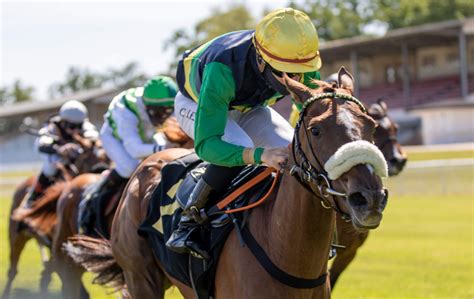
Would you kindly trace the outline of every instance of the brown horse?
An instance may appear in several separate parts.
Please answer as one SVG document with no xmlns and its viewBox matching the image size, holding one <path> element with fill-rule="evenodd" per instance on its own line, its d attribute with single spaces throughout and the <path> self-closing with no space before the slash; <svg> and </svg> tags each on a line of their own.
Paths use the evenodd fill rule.
<svg viewBox="0 0 474 299">
<path fill-rule="evenodd" d="M 36 177 L 30 177 L 17 187 L 13 196 L 13 200 L 10 212 L 9 230 L 10 260 L 10 266 L 8 272 L 8 277 L 2 298 L 8 298 L 11 290 L 12 283 L 18 272 L 17 267 L 20 256 L 27 241 L 34 237 L 37 240 L 40 246 L 42 261 L 45 267 L 41 275 L 40 288 L 42 293 L 47 292 L 47 288 L 51 278 L 51 266 L 46 248 L 51 245 L 53 229 L 56 222 L 56 202 L 66 182 L 79 173 L 90 172 L 96 166 L 108 163 L 108 160 L 100 146 L 100 142 L 93 142 L 79 136 L 74 136 L 75 141 L 81 146 L 82 151 L 72 164 L 66 161 L 59 163 L 59 167 L 61 175 L 57 182 L 50 187 L 36 200 L 31 209 L 22 208 L 21 204 L 32 185 L 35 183 Z M 28 225 L 28 229 L 20 229 L 22 221 Z"/>
<path fill-rule="evenodd" d="M 79 205 L 84 191 L 89 185 L 97 181 L 101 176 L 97 174 L 82 174 L 71 181 L 62 193 L 58 203 L 57 212 L 58 221 L 53 239 L 52 253 L 54 262 L 54 269 L 58 274 L 62 282 L 62 292 L 64 298 L 88 298 L 88 295 L 81 281 L 82 274 L 84 273 L 84 268 L 74 263 L 62 250 L 63 243 L 70 237 L 78 233 L 78 226 L 77 222 Z M 177 144 L 183 148 L 193 148 L 193 140 L 182 131 L 174 117 L 167 119 L 162 129 L 165 134 L 170 141 Z M 106 210 L 107 226 L 111 227 L 112 222 L 118 202 L 112 199 Z M 120 194 L 115 195 L 120 197 Z M 182 150 L 188 152 L 189 150 Z"/>
<path fill-rule="evenodd" d="M 386 103 L 380 100 L 378 102 L 371 105 L 369 109 L 369 114 L 378 123 L 374 135 L 374 140 L 375 144 L 382 152 L 387 162 L 388 166 L 389 175 L 392 176 L 399 174 L 403 169 L 407 160 L 407 156 L 402 150 L 401 145 L 398 143 L 397 136 L 398 125 L 388 116 L 388 109 Z M 352 224 L 339 217 L 336 218 L 337 239 L 337 243 L 346 248 L 336 248 L 337 254 L 330 268 L 330 273 L 331 287 L 334 289 L 336 282 L 340 275 L 355 258 L 358 248 L 363 245 L 368 236 L 369 231 L 364 231 L 356 230 Z"/>
<path fill-rule="evenodd" d="M 285 82 L 294 99 L 303 104 L 303 111 L 295 129 L 295 138 L 291 145 L 293 152 L 289 160 L 292 170 L 283 172 L 280 184 L 272 193 L 266 203 L 253 209 L 248 220 L 249 230 L 273 263 L 283 271 L 300 278 L 312 279 L 317 277 L 320 285 L 302 289 L 292 287 L 280 282 L 265 271 L 247 247 L 241 247 L 235 229 L 226 240 L 217 266 L 215 294 L 217 298 L 327 298 L 331 295 L 329 281 L 326 277 L 329 250 L 334 230 L 336 211 L 351 218 L 353 225 L 366 229 L 376 228 L 380 223 L 387 196 L 379 176 L 386 174 L 386 165 L 383 156 L 377 148 L 370 144 L 376 124 L 374 120 L 365 113 L 362 104 L 352 96 L 353 77 L 342 68 L 339 73 L 342 85 L 335 88 L 322 81 L 315 82 L 321 87 L 316 90 L 311 90 L 301 84 L 286 77 Z M 113 222 L 110 243 L 106 241 L 76 242 L 76 245 L 92 248 L 90 259 L 84 263 L 89 269 L 104 273 L 109 272 L 109 277 L 124 278 L 131 298 L 163 298 L 164 292 L 171 284 L 175 284 L 186 298 L 194 298 L 193 290 L 167 274 L 153 254 L 148 242 L 137 234 L 138 227 L 145 218 L 152 191 L 160 181 L 160 170 L 168 160 L 167 153 L 160 153 L 150 157 L 140 165 L 125 190 Z M 102 266 L 90 262 L 94 257 L 94 245 L 101 259 Z M 80 253 L 74 255 L 74 241 L 68 250 L 78 260 L 84 260 Z M 111 274 L 119 265 L 123 271 L 123 276 L 118 273 Z M 107 253 L 110 258 L 115 258 L 118 265 L 106 259 Z"/>
</svg>

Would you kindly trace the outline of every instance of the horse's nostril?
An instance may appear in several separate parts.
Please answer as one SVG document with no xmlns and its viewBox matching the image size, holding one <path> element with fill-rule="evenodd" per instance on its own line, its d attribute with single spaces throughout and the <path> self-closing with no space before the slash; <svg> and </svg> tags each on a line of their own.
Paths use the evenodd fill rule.
<svg viewBox="0 0 474 299">
<path fill-rule="evenodd" d="M 400 160 L 396 158 L 393 158 L 388 161 L 390 163 L 388 164 L 394 165 L 398 165 L 400 162 Z"/>
<path fill-rule="evenodd" d="M 362 207 L 367 205 L 368 204 L 367 200 L 360 192 L 356 192 L 356 193 L 351 194 L 348 199 L 351 206 L 356 207 Z"/>
</svg>

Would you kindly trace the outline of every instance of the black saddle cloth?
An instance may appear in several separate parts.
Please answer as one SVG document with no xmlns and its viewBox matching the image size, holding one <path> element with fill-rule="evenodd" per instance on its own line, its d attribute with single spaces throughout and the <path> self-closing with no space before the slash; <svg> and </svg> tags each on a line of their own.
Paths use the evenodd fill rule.
<svg viewBox="0 0 474 299">
<path fill-rule="evenodd" d="M 179 254 L 167 249 L 165 243 L 177 227 L 184 206 L 197 181 L 204 171 L 207 164 L 202 162 L 195 154 L 190 154 L 166 165 L 162 170 L 162 180 L 153 193 L 145 220 L 138 229 L 138 234 L 147 239 L 155 255 L 160 261 L 167 273 L 194 289 L 198 298 L 212 298 L 214 291 L 214 280 L 218 259 L 225 240 L 234 227 L 233 223 L 240 223 L 242 213 L 229 215 L 221 213 L 210 216 L 210 221 L 197 232 L 203 248 L 206 248 L 211 256 L 207 261 L 187 254 Z M 270 176 L 251 188 L 232 203 L 231 208 L 243 206 L 260 198 L 269 188 L 273 178 Z M 227 192 L 223 195 L 211 195 L 210 201 L 214 203 L 257 175 L 266 168 L 262 166 L 246 166 L 233 181 Z M 233 218 L 233 222 L 229 217 Z"/>
</svg>

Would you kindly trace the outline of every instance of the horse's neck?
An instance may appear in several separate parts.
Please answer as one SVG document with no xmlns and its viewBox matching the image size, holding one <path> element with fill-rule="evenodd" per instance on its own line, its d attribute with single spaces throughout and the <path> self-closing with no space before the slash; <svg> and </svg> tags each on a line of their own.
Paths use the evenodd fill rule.
<svg viewBox="0 0 474 299">
<path fill-rule="evenodd" d="M 326 272 L 330 244 L 334 228 L 335 216 L 333 211 L 322 208 L 319 198 L 316 198 L 293 177 L 285 172 L 275 199 L 261 209 L 256 210 L 252 215 L 251 227 L 256 237 L 262 244 L 270 258 L 283 270 L 293 275 L 305 278 L 315 278 Z"/>
</svg>

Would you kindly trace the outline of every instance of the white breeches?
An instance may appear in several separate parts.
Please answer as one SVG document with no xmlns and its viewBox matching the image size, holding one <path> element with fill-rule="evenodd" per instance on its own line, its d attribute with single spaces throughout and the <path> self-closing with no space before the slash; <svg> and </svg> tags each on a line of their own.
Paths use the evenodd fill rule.
<svg viewBox="0 0 474 299">
<path fill-rule="evenodd" d="M 232 110 L 228 112 L 227 122 L 222 140 L 232 144 L 247 147 L 258 147 L 267 148 L 286 147 L 292 141 L 293 135 L 293 129 L 286 119 L 270 107 L 256 107 L 249 111 L 244 113 L 236 110 Z M 183 131 L 194 139 L 194 130 L 195 116 L 197 108 L 197 103 L 178 92 L 175 101 L 175 115 Z"/>
<path fill-rule="evenodd" d="M 56 175 L 56 174 L 58 170 L 56 164 L 56 163 L 60 161 L 60 156 L 56 154 L 50 154 L 40 153 L 41 160 L 43 161 L 43 166 L 42 164 L 41 172 L 46 176 L 50 178 L 51 178 Z"/>
</svg>

